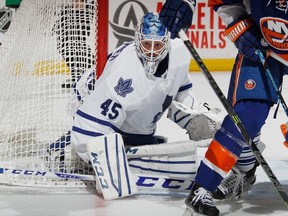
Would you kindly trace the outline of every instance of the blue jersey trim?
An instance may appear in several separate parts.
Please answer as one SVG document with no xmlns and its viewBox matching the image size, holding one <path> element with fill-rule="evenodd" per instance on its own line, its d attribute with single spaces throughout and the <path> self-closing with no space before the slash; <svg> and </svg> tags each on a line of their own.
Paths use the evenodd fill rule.
<svg viewBox="0 0 288 216">
<path fill-rule="evenodd" d="M 129 164 L 130 167 L 137 169 L 148 171 L 159 173 L 174 174 L 187 174 L 189 175 L 194 174 L 195 176 L 196 172 L 187 172 L 175 171 L 161 170 L 149 168 L 145 168 L 138 165 Z"/>
<path fill-rule="evenodd" d="M 127 133 L 122 131 L 114 125 L 107 121 L 99 119 L 88 114 L 83 112 L 84 111 L 79 110 L 75 113 L 78 115 L 88 120 L 99 124 L 102 125 L 109 127 L 115 131 L 115 132 L 119 133 L 124 136 L 133 136 L 137 135 L 142 136 L 149 136 L 153 135 L 155 131 L 153 133 L 146 135 L 139 134 L 135 134 Z M 90 132 L 92 133 L 91 130 Z"/>
<path fill-rule="evenodd" d="M 192 88 L 192 83 L 189 83 L 189 84 L 182 86 L 179 88 L 178 92 L 184 91 L 188 89 Z"/>
<path fill-rule="evenodd" d="M 88 113 L 85 113 L 80 110 L 79 110 L 75 113 L 78 115 L 86 119 L 99 124 L 112 128 L 113 130 L 117 132 L 118 131 L 120 130 L 115 126 L 109 122 L 107 121 L 102 120 L 87 114 Z"/>
<path fill-rule="evenodd" d="M 154 160 L 150 159 L 136 158 L 131 158 L 127 160 L 130 161 L 137 161 L 144 162 L 149 163 L 147 162 L 151 163 L 166 164 L 194 164 L 197 162 L 193 161 L 168 161 Z"/>
<path fill-rule="evenodd" d="M 97 137 L 95 136 L 100 136 L 104 135 L 104 134 L 91 131 L 81 129 L 81 128 L 74 126 L 72 127 L 72 131 L 79 132 L 77 133 L 83 134 L 88 136 Z"/>
</svg>

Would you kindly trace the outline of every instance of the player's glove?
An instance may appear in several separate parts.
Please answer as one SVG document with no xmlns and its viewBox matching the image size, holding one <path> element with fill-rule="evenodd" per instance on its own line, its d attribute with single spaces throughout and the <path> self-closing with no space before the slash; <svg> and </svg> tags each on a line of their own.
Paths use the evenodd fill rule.
<svg viewBox="0 0 288 216">
<path fill-rule="evenodd" d="M 267 50 L 267 43 L 266 43 L 262 45 L 260 41 L 264 41 L 264 40 L 260 31 L 250 18 L 244 18 L 246 19 L 242 19 L 235 21 L 228 25 L 224 32 L 227 37 L 232 41 L 241 54 L 242 54 L 246 57 L 256 62 L 260 62 L 260 59 L 256 52 L 256 49 Z"/>
<path fill-rule="evenodd" d="M 284 135 L 285 141 L 283 143 L 288 149 L 288 132 L 287 134 L 288 128 L 288 122 L 284 123 L 286 124 L 281 124 L 280 126 L 282 134 Z"/>
<path fill-rule="evenodd" d="M 207 103 L 200 104 L 191 108 L 190 108 L 183 104 L 174 100 L 169 107 L 167 115 L 168 119 L 172 120 L 182 128 L 187 130 L 190 139 L 194 141 L 204 140 L 206 139 L 213 138 L 215 133 L 219 129 L 224 118 L 224 116 L 221 110 L 216 108 L 211 109 Z"/>
<path fill-rule="evenodd" d="M 171 33 L 171 37 L 172 39 L 176 38 L 180 30 L 183 29 L 185 32 L 191 26 L 193 14 L 196 2 L 196 0 L 166 0 L 166 1 L 161 10 L 159 15 L 161 20 L 166 27 Z"/>
</svg>

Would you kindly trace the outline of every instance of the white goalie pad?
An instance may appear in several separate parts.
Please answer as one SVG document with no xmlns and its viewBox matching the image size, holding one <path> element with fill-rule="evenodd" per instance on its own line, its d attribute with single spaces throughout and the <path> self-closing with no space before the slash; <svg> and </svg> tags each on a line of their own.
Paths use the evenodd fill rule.
<svg viewBox="0 0 288 216">
<path fill-rule="evenodd" d="M 96 185 L 100 186 L 101 194 L 102 192 L 104 200 L 110 200 L 127 196 L 135 194 L 137 191 L 137 187 L 134 180 L 128 164 L 125 151 L 122 136 L 119 134 L 115 133 L 101 136 L 90 139 L 87 145 L 87 149 L 88 155 L 94 170 L 96 174 Z M 99 187 L 96 188 L 99 189 Z"/>
<path fill-rule="evenodd" d="M 126 148 L 126 152 L 130 168 L 133 174 L 146 174 L 162 176 L 166 176 L 171 178 L 184 179 L 194 180 L 197 169 L 197 150 L 195 142 L 191 141 L 180 141 L 182 142 L 162 143 L 163 144 L 146 145 L 134 147 L 130 147 Z"/>
<path fill-rule="evenodd" d="M 220 109 L 215 108 L 213 109 L 209 108 L 208 104 L 205 103 L 195 107 L 192 109 L 181 103 L 176 101 L 173 101 L 169 108 L 167 116 L 169 119 L 173 121 L 177 124 L 182 128 L 187 130 L 190 139 L 196 141 L 209 139 L 213 138 L 217 130 L 219 129 L 224 118 L 224 114 L 222 113 Z"/>
</svg>

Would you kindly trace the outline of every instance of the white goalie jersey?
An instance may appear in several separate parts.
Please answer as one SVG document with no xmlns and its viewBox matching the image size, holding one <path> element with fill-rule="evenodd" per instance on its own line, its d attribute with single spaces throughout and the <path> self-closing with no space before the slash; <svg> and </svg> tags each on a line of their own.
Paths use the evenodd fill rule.
<svg viewBox="0 0 288 216">
<path fill-rule="evenodd" d="M 180 39 L 171 40 L 169 55 L 168 70 L 166 78 L 157 78 L 153 80 L 147 78 L 142 64 L 136 53 L 134 43 L 127 43 L 121 46 L 110 55 L 100 79 L 96 82 L 94 91 L 89 94 L 85 99 L 84 103 L 79 108 L 74 117 L 74 125 L 72 129 L 72 143 L 80 156 L 83 152 L 83 159 L 87 161 L 85 154 L 87 141 L 93 137 L 106 134 L 113 132 L 117 132 L 123 135 L 135 134 L 150 135 L 154 133 L 156 128 L 156 123 L 173 100 L 179 100 L 191 108 L 194 102 L 194 98 L 191 92 L 192 83 L 188 71 L 189 71 L 190 55 Z"/>
</svg>

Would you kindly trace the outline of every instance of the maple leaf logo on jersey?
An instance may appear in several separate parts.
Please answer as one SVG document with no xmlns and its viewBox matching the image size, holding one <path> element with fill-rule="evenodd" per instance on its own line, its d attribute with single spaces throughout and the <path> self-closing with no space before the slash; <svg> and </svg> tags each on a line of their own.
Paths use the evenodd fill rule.
<svg viewBox="0 0 288 216">
<path fill-rule="evenodd" d="M 119 79 L 117 84 L 114 88 L 114 89 L 119 96 L 120 94 L 120 96 L 125 98 L 127 94 L 128 94 L 134 91 L 134 89 L 135 88 L 131 87 L 132 83 L 132 79 L 130 79 L 124 80 L 121 76 L 120 79 Z"/>
<path fill-rule="evenodd" d="M 276 49 L 281 50 L 288 50 L 288 21 L 280 18 L 269 17 L 265 17 L 260 20 L 260 25 L 262 33 L 265 39 L 269 44 L 271 46 Z"/>
</svg>

